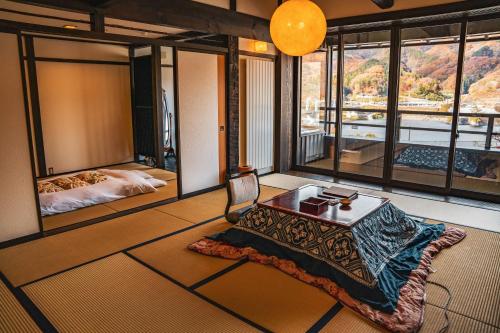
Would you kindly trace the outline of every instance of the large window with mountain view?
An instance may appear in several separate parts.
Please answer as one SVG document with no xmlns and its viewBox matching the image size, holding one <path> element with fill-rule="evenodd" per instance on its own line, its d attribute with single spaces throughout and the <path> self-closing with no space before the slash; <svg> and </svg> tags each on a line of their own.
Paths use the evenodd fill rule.
<svg viewBox="0 0 500 333">
<path fill-rule="evenodd" d="M 308 171 L 323 173 L 328 169 L 335 176 L 380 182 L 390 185 L 403 186 L 420 189 L 431 189 L 440 193 L 463 195 L 480 192 L 487 198 L 500 193 L 500 19 L 472 20 L 467 22 L 458 20 L 445 24 L 395 27 L 389 30 L 337 33 L 329 40 L 332 44 L 324 51 L 302 57 L 300 89 L 300 137 L 297 141 L 297 165 Z"/>
<path fill-rule="evenodd" d="M 396 142 L 394 156 L 393 179 L 413 183 L 444 187 L 446 183 L 451 132 L 459 46 L 460 24 L 402 29 L 401 34 L 401 45 L 399 91 L 396 120 Z"/>
<path fill-rule="evenodd" d="M 332 169 L 333 165 L 322 164 L 317 162 L 325 159 L 325 141 L 328 130 L 326 124 L 326 91 L 327 69 L 327 52 L 319 51 L 302 57 L 301 61 L 300 112 L 299 155 L 297 159 L 299 165 L 311 165 L 328 169 Z"/>
<path fill-rule="evenodd" d="M 458 122 L 458 136 L 456 146 L 452 187 L 459 189 L 487 193 L 500 194 L 500 19 L 492 20 L 469 22 L 464 55 L 461 97 Z"/>
<path fill-rule="evenodd" d="M 350 34 L 344 36 L 343 89 L 342 122 L 340 142 L 340 156 L 339 171 L 347 173 L 377 177 L 382 177 L 383 173 L 387 115 L 388 80 L 390 47 L 390 31 L 379 31 L 370 33 Z"/>
</svg>

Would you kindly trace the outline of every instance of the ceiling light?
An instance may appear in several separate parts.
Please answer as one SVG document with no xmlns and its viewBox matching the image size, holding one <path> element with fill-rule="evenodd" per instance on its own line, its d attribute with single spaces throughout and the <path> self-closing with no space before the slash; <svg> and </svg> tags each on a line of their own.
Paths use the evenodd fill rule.
<svg viewBox="0 0 500 333">
<path fill-rule="evenodd" d="M 66 29 L 77 29 L 77 26 L 75 25 L 63 25 L 62 27 Z"/>
<path fill-rule="evenodd" d="M 270 26 L 271 37 L 274 43 L 279 50 L 288 55 L 295 56 L 301 56 L 313 52 L 322 44 L 326 36 L 327 28 L 326 19 L 321 9 L 313 2 L 309 0 L 288 0 L 278 7 L 272 16 Z"/>
</svg>

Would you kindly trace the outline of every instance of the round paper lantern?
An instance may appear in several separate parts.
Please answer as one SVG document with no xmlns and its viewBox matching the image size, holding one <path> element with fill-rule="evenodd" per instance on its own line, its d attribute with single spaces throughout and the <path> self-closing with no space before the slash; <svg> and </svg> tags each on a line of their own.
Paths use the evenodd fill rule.
<svg viewBox="0 0 500 333">
<path fill-rule="evenodd" d="M 271 37 L 276 47 L 285 54 L 293 56 L 301 56 L 313 52 L 321 45 L 325 38 L 327 29 L 326 19 L 321 9 L 313 2 L 309 0 L 288 0 L 278 7 L 271 18 L 270 27 Z"/>
</svg>

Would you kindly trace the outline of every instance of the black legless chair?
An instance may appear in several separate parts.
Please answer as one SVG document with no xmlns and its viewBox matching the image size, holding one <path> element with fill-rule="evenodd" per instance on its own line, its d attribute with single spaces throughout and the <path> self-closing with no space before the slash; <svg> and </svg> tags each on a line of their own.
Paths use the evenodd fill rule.
<svg viewBox="0 0 500 333">
<path fill-rule="evenodd" d="M 257 170 L 244 172 L 231 176 L 226 179 L 226 184 L 228 200 L 225 210 L 225 217 L 228 222 L 235 224 L 248 213 L 258 201 L 260 194 L 260 188 Z M 238 210 L 229 212 L 231 206 L 237 205 L 249 201 L 253 201 L 253 205 L 242 210 Z"/>
</svg>

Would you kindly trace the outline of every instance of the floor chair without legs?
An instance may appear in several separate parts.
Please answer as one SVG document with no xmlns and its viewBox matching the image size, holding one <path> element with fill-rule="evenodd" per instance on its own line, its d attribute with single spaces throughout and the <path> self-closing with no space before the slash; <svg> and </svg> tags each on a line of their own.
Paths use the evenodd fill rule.
<svg viewBox="0 0 500 333">
<path fill-rule="evenodd" d="M 228 222 L 235 224 L 248 213 L 258 201 L 260 194 L 260 188 L 257 170 L 252 170 L 254 171 L 243 172 L 236 175 L 230 176 L 226 179 L 226 184 L 228 200 L 225 211 L 225 217 Z M 229 212 L 231 206 L 237 205 L 251 200 L 253 203 L 251 207 Z"/>
</svg>

